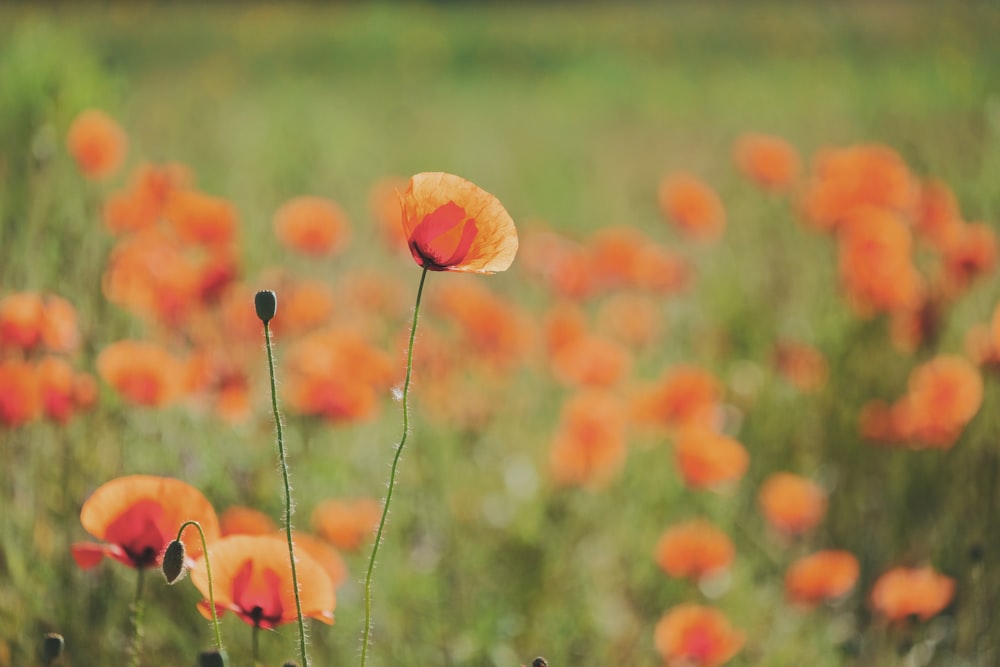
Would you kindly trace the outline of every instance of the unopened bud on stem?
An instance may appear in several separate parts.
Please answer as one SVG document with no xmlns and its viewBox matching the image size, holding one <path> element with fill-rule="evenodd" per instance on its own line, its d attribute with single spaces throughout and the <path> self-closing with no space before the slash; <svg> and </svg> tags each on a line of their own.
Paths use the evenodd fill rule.
<svg viewBox="0 0 1000 667">
<path fill-rule="evenodd" d="M 254 301 L 256 313 L 263 323 L 267 324 L 275 316 L 276 312 L 277 300 L 275 292 L 268 290 L 263 290 L 256 293 Z"/>
</svg>

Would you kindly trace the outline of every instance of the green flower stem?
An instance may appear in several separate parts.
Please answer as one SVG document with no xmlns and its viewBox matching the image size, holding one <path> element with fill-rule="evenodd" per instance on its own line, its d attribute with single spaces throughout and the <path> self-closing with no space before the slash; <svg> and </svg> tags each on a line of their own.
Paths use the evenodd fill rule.
<svg viewBox="0 0 1000 667">
<path fill-rule="evenodd" d="M 252 628 L 252 663 L 253 667 L 257 667 L 260 663 L 259 654 L 259 623 L 255 622 Z"/>
<path fill-rule="evenodd" d="M 220 625 L 215 604 L 212 572 L 206 538 L 200 523 L 194 520 L 188 520 L 183 523 L 178 530 L 177 541 L 181 541 L 182 534 L 187 527 L 192 525 L 196 527 L 200 536 L 206 569 L 209 592 L 209 600 L 216 640 L 217 649 L 220 654 L 224 652 L 221 635 Z"/>
<path fill-rule="evenodd" d="M 425 265 L 422 272 L 416 296 L 407 354 L 406 371 L 402 394 L 403 434 L 396 448 L 391 468 L 386 497 L 377 529 L 367 569 L 364 591 L 365 601 L 365 618 L 361 656 L 361 667 L 366 665 L 372 627 L 371 614 L 371 599 L 373 572 L 379 547 L 381 543 L 388 512 L 393 493 L 399 461 L 409 432 L 408 399 L 412 370 L 413 350 L 421 299 L 428 270 Z"/>
<path fill-rule="evenodd" d="M 284 521 L 291 568 L 293 588 L 295 597 L 300 645 L 300 655 L 302 662 L 302 667 L 308 667 L 308 659 L 306 649 L 306 637 L 301 605 L 300 594 L 294 550 L 291 518 L 292 512 L 291 489 L 287 464 L 284 447 L 282 426 L 277 403 L 277 395 L 271 336 L 268 322 L 264 320 L 264 328 L 269 371 L 273 415 L 276 426 L 276 436 L 285 494 L 285 512 Z"/>
<path fill-rule="evenodd" d="M 130 663 L 131 667 L 139 667 L 140 663 L 141 647 L 143 635 L 142 626 L 143 614 L 142 593 L 143 589 L 145 568 L 139 567 L 137 570 L 137 580 L 134 600 L 132 605 L 131 632 L 129 647 Z"/>
</svg>

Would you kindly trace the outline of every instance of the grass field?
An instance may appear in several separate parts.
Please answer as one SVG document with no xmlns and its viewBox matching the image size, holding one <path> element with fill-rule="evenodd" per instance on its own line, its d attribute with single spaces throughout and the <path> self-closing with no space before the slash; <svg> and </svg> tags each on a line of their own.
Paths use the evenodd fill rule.
<svg viewBox="0 0 1000 667">
<path fill-rule="evenodd" d="M 321 417 L 296 409 L 294 359 L 325 359 L 301 346 L 309 331 L 277 330 L 276 351 L 298 528 L 313 529 L 312 513 L 325 499 L 382 498 L 402 423 L 398 391 L 420 270 L 404 247 L 386 244 L 372 190 L 383 179 L 439 170 L 463 176 L 497 196 L 517 224 L 521 247 L 511 270 L 490 277 L 429 273 L 418 333 L 409 435 L 374 582 L 371 665 L 522 665 L 543 654 L 553 666 L 677 664 L 653 643 L 665 612 L 687 602 L 718 608 L 743 637 L 730 665 L 993 665 L 999 661 L 1000 381 L 995 228 L 1000 215 L 1000 10 L 987 3 L 704 3 L 611 4 L 194 6 L 128 2 L 103 8 L 0 6 L 0 586 L 0 667 L 42 664 L 37 648 L 46 632 L 62 633 L 67 649 L 56 664 L 84 666 L 125 662 L 137 571 L 109 560 L 86 572 L 75 565 L 69 547 L 90 538 L 79 520 L 84 501 L 109 479 L 140 473 L 178 478 L 199 489 L 220 513 L 232 505 L 258 509 L 280 526 L 283 508 L 262 332 L 252 313 L 252 295 L 262 288 L 278 292 L 278 315 L 304 280 L 322 284 L 333 306 L 311 329 L 356 330 L 384 364 L 369 413 Z M 108 231 L 105 208 L 141 164 L 186 164 L 199 191 L 226 200 L 237 214 L 224 291 L 170 319 L 110 296 L 110 271 L 128 234 Z M 915 193 L 897 215 L 922 291 L 906 308 L 859 308 L 845 261 L 848 232 L 818 229 L 804 201 L 820 176 L 821 149 L 886 145 L 913 186 L 935 177 L 950 187 L 964 223 L 985 223 L 976 240 L 936 242 L 921 234 L 926 199 Z M 9 299 L 24 293 L 57 295 L 73 304 L 80 343 L 59 356 L 97 380 L 95 403 L 62 422 L 38 414 L 20 424 L 13 414 L 29 391 L 9 364 L 42 362 L 45 343 L 16 344 Z M 698 366 L 712 381 L 711 428 L 744 445 L 750 466 L 722 489 L 696 489 L 674 459 L 687 431 L 662 414 L 653 425 L 636 416 L 637 395 L 680 364 Z M 193 664 L 215 635 L 195 606 L 203 597 L 187 580 L 169 588 L 156 575 L 145 578 L 142 665 Z M 943 357 L 963 360 L 982 390 L 956 431 L 908 432 L 893 446 L 879 446 L 858 427 L 863 407 L 877 399 L 917 412 L 915 423 L 949 413 L 974 388 L 948 386 L 919 403 L 913 371 Z M 126 338 L 156 343 L 184 362 L 186 392 L 167 405 L 139 405 L 97 369 L 98 354 Z M 338 550 L 348 573 L 336 591 L 335 625 L 310 625 L 311 663 L 358 664 L 364 613 L 363 584 L 371 536 L 359 548 Z M 613 418 L 595 409 L 583 440 L 620 419 L 628 452 L 574 483 L 558 472 L 553 447 L 569 427 L 568 402 L 597 391 Z M 282 204 L 301 194 L 337 201 L 351 226 L 347 248 L 329 257 L 306 257 L 276 241 L 272 221 Z M 725 572 L 695 581 L 667 576 L 653 554 L 668 527 L 703 517 L 727 534 L 737 554 Z M 847 549 L 860 563 L 850 594 L 808 610 L 787 600 L 784 578 L 792 561 L 821 549 Z M 658 198 L 664 176 L 684 169 L 711 186 L 725 207 L 726 231 L 714 241 L 695 238 L 665 219 Z M 935 611 L 894 620 L 871 599 L 875 582 L 892 567 L 925 565 L 954 580 L 954 592 Z M 87 179 L 66 147 L 73 119 L 91 107 L 106 111 L 128 136 L 125 164 L 103 182 Z M 757 500 L 763 483 L 781 470 L 819 483 L 828 502 L 820 523 L 800 534 L 775 528 Z M 734 165 L 734 143 L 749 132 L 783 137 L 802 158 L 802 173 L 785 191 L 764 191 Z M 684 287 L 625 284 L 633 254 L 617 255 L 602 233 L 628 228 L 687 268 Z M 194 370 L 223 358 L 250 411 L 232 424 L 220 416 L 220 381 L 192 389 Z M 260 664 L 299 660 L 295 623 L 260 633 Z M 786 342 L 818 350 L 826 369 L 813 386 L 776 361 Z M 251 665 L 251 628 L 230 613 L 220 619 L 231 665 Z M 570 356 L 558 347 L 558 318 L 567 312 L 604 346 Z M 328 390 L 337 406 L 371 373 L 352 355 Z M 868 295 L 899 279 L 875 253 L 852 270 L 873 276 Z M 701 638 L 688 656 L 694 666 L 713 663 Z M 574 270 L 592 290 L 567 289 Z M 900 596 L 927 599 L 912 582 Z"/>
</svg>

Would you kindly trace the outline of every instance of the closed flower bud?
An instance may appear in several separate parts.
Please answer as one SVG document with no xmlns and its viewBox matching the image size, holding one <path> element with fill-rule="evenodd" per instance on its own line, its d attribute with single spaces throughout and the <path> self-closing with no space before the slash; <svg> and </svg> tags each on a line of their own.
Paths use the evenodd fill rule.
<svg viewBox="0 0 1000 667">
<path fill-rule="evenodd" d="M 256 293 L 254 301 L 257 316 L 266 324 L 275 317 L 277 302 L 276 294 L 270 290 L 263 290 Z"/>
<path fill-rule="evenodd" d="M 180 580 L 183 576 L 185 571 L 185 548 L 183 542 L 175 540 L 169 543 L 164 553 L 161 568 L 163 574 L 168 584 L 173 584 Z"/>
<path fill-rule="evenodd" d="M 57 633 L 47 633 L 44 637 L 42 647 L 43 663 L 49 664 L 59 658 L 64 648 L 64 640 L 63 636 Z"/>
<path fill-rule="evenodd" d="M 198 663 L 198 667 L 226 667 L 227 663 L 227 658 L 224 651 L 212 650 L 204 651 L 199 654 Z"/>
</svg>

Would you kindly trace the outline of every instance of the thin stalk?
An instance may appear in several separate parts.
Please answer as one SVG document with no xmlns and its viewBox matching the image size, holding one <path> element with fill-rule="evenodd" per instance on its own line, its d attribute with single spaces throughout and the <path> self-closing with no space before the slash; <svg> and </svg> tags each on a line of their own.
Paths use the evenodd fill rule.
<svg viewBox="0 0 1000 667">
<path fill-rule="evenodd" d="M 285 529 L 289 553 L 293 587 L 295 597 L 300 645 L 300 655 L 302 662 L 302 667 L 308 667 L 305 629 L 303 619 L 293 540 L 291 517 L 292 513 L 291 489 L 283 439 L 283 431 L 277 403 L 276 383 L 270 329 L 267 321 L 264 321 L 264 328 L 268 363 L 273 414 L 276 427 L 276 436 L 285 494 Z"/>
<path fill-rule="evenodd" d="M 221 655 L 224 651 L 222 643 L 221 632 L 214 597 L 213 579 L 206 539 L 202 528 L 199 522 L 192 520 L 188 520 L 183 523 L 178 530 L 177 541 L 180 543 L 183 531 L 188 527 L 192 525 L 196 527 L 200 536 L 206 569 L 209 592 L 209 600 L 216 640 L 217 649 Z"/>
<path fill-rule="evenodd" d="M 142 600 L 142 593 L 143 589 L 145 568 L 139 567 L 137 570 L 137 580 L 134 600 L 132 605 L 131 632 L 129 647 L 130 663 L 131 667 L 139 667 L 140 663 L 141 647 L 143 635 L 142 630 L 143 609 Z"/>
<path fill-rule="evenodd" d="M 259 655 L 259 624 L 255 622 L 252 628 L 252 663 L 254 667 L 256 667 L 260 664 Z"/>
<path fill-rule="evenodd" d="M 365 619 L 361 658 L 361 667 L 365 667 L 372 627 L 371 614 L 371 598 L 373 574 L 377 553 L 381 542 L 394 488 L 399 460 L 409 432 L 408 401 L 412 370 L 413 349 L 422 294 L 428 269 L 425 265 L 422 272 L 416 296 L 407 354 L 406 371 L 402 394 L 403 431 L 392 462 L 387 492 L 371 553 L 366 574 L 364 593 L 365 597 Z"/>
</svg>

